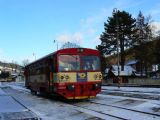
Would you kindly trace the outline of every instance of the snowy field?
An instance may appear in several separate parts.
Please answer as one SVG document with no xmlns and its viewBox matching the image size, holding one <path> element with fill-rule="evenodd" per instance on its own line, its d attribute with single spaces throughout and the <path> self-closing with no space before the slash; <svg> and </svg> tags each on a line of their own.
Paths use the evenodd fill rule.
<svg viewBox="0 0 160 120">
<path fill-rule="evenodd" d="M 141 92 L 145 93 L 143 92 L 150 93 L 159 93 L 160 95 L 160 88 L 156 88 L 142 87 L 120 87 L 120 88 L 113 86 L 115 87 L 109 86 L 103 86 L 102 89 L 111 90 L 117 91 L 121 91 L 134 92 Z"/>
<path fill-rule="evenodd" d="M 160 120 L 160 88 L 150 88 L 128 87 L 123 87 L 117 88 L 119 87 L 103 86 L 102 89 L 102 93 L 98 94 L 96 98 L 87 100 L 72 102 L 67 102 L 53 98 L 48 98 L 40 96 L 35 96 L 31 94 L 29 90 L 24 88 L 23 83 L 0 83 L 0 94 L 7 94 L 11 96 L 18 101 L 27 108 L 38 116 L 43 120 Z"/>
</svg>

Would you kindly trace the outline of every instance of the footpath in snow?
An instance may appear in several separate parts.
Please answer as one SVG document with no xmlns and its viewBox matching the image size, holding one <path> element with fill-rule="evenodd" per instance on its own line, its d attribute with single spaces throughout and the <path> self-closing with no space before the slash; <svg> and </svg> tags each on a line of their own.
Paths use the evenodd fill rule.
<svg viewBox="0 0 160 120">
<path fill-rule="evenodd" d="M 24 120 L 28 119 L 32 119 L 37 120 L 39 119 L 37 115 L 36 117 L 36 114 L 35 114 L 24 106 L 13 98 L 13 97 L 5 93 L 1 87 L 1 82 L 0 85 L 0 120 L 7 120 L 16 119 L 14 120 L 18 119 L 21 120 L 26 119 Z"/>
</svg>

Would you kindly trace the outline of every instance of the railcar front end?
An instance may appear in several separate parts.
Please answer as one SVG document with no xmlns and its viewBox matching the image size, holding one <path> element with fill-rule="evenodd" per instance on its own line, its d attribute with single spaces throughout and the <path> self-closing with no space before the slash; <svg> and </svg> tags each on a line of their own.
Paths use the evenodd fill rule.
<svg viewBox="0 0 160 120">
<path fill-rule="evenodd" d="M 101 85 L 102 75 L 100 71 L 100 61 L 99 56 L 93 55 L 94 54 L 88 55 L 83 54 L 75 55 L 69 55 L 63 54 L 58 56 L 58 73 L 56 73 L 52 76 L 54 76 L 54 92 L 55 92 L 68 99 L 80 99 L 91 98 L 96 97 L 96 96 L 101 90 Z"/>
</svg>

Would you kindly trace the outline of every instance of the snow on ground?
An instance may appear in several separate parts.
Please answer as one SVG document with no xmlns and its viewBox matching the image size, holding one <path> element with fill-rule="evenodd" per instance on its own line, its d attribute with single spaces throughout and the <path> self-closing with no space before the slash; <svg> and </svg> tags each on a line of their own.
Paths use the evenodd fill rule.
<svg viewBox="0 0 160 120">
<path fill-rule="evenodd" d="M 98 104 L 99 105 L 92 103 L 90 103 L 86 104 L 88 103 L 84 103 L 80 105 L 82 106 L 89 109 L 93 109 L 97 111 L 98 111 L 98 110 L 104 113 L 116 116 L 130 120 L 133 119 L 133 116 L 135 120 L 152 120 L 150 119 L 154 118 L 154 120 L 159 120 L 160 118 L 160 117 L 155 116 L 151 115 L 153 116 L 145 114 L 143 114 L 141 113 L 128 110 L 119 108 L 117 106 L 116 108 L 111 106 L 107 106 Z"/>
<path fill-rule="evenodd" d="M 38 120 L 38 118 L 34 113 L 29 110 L 24 106 L 17 101 L 11 96 L 7 93 L 3 91 L 4 87 L 4 85 L 3 87 L 1 83 L 0 86 L 0 120 L 7 120 L 16 119 L 14 120 L 22 119 L 20 120 L 25 119 L 29 119 L 34 118 Z"/>
<path fill-rule="evenodd" d="M 26 92 L 30 92 L 30 90 L 25 88 L 23 84 L 18 84 L 18 85 L 15 83 L 8 83 L 10 84 L 6 84 L 3 86 L 11 87 L 13 89 L 17 89 L 15 90 Z"/>
<path fill-rule="evenodd" d="M 18 112 L 25 111 L 28 110 L 14 100 L 12 97 L 7 94 L 0 88 L 0 112 Z"/>
<path fill-rule="evenodd" d="M 0 99 L 0 112 L 17 112 L 26 111 L 28 110 L 14 100 L 11 96 L 1 96 Z"/>
<path fill-rule="evenodd" d="M 160 95 L 160 88 L 156 88 L 142 87 L 120 87 L 120 88 L 113 86 L 103 86 L 102 89 L 112 90 L 119 91 L 123 91 L 136 92 L 146 92 L 155 93 L 159 93 Z"/>
<path fill-rule="evenodd" d="M 0 96 L 5 95 L 7 94 L 1 89 L 0 90 Z"/>
<path fill-rule="evenodd" d="M 92 115 L 87 114 L 67 106 L 63 102 L 55 100 L 50 98 L 46 98 L 38 96 L 35 96 L 29 93 L 15 90 L 13 90 L 17 87 L 13 86 L 14 89 L 10 88 L 3 88 L 4 91 L 9 94 L 15 98 L 19 101 L 29 109 L 35 113 L 43 119 L 41 120 L 90 120 L 95 119 L 100 120 L 100 119 Z M 20 90 L 19 88 L 18 90 Z"/>
<path fill-rule="evenodd" d="M 160 101 L 158 100 L 146 99 L 142 96 L 148 92 L 150 96 L 151 95 L 155 97 L 159 96 L 160 88 L 149 88 L 129 87 L 123 87 L 119 88 L 115 87 L 106 86 L 102 88 L 105 89 L 102 91 L 106 91 L 106 95 L 107 94 L 107 90 L 110 91 L 110 89 L 113 93 L 115 92 L 116 94 L 116 92 L 130 94 L 130 97 L 126 97 L 124 94 L 124 96 L 108 95 L 107 96 L 102 94 L 97 96 L 104 97 L 106 99 L 110 98 L 111 99 L 109 104 L 111 105 L 115 105 L 121 107 L 129 108 L 130 109 L 139 111 L 144 112 L 148 112 L 148 113 L 160 115 Z M 136 91 L 136 94 L 140 94 L 138 95 L 143 97 L 139 98 L 141 97 L 136 98 L 135 94 L 132 94 L 135 92 L 129 92 L 132 91 Z M 108 102 L 105 102 L 110 100 L 106 100 L 102 99 L 97 102 L 106 103 Z M 159 94 L 154 94 L 157 93 Z M 140 92 L 137 92 L 138 91 Z"/>
<path fill-rule="evenodd" d="M 8 94 L 9 94 L 15 98 L 32 111 L 42 118 L 42 120 L 99 120 L 103 119 L 110 120 L 118 120 L 118 118 L 114 118 L 110 116 L 107 117 L 104 115 L 99 114 L 93 111 L 88 110 L 88 109 L 92 109 L 104 113 L 109 114 L 114 116 L 114 115 L 128 119 L 135 120 L 159 120 L 160 118 L 160 106 L 160 101 L 158 100 L 152 100 L 148 99 L 138 98 L 131 97 L 110 95 L 105 94 L 100 94 L 94 99 L 92 99 L 88 101 L 83 101 L 79 103 L 79 106 L 83 108 L 81 108 L 70 105 L 67 104 L 59 100 L 57 100 L 50 98 L 46 98 L 38 96 L 31 95 L 29 91 L 23 87 L 23 84 L 12 83 L 8 84 L 4 84 L 10 87 L 3 87 L 2 89 Z M 103 86 L 103 91 L 112 90 L 110 91 L 126 92 L 127 94 L 128 90 L 131 95 L 133 91 L 137 93 L 142 94 L 141 92 L 143 92 L 155 95 L 160 93 L 160 88 L 151 88 L 129 87 L 119 87 Z M 141 113 L 130 111 L 126 109 L 129 109 L 136 111 L 145 112 L 149 113 L 154 115 L 149 115 Z M 90 103 L 90 101 L 92 101 L 101 104 Z M 4 94 L 5 93 L 1 90 L 0 89 L 0 93 Z M 5 85 L 0 83 L 0 86 Z M 158 116 L 154 116 L 155 113 Z M 121 108 L 125 108 L 125 109 L 121 109 Z"/>
<path fill-rule="evenodd" d="M 104 104 L 120 107 L 134 110 L 144 112 L 153 113 L 151 114 L 156 114 L 160 115 L 160 101 L 158 100 L 152 100 L 142 99 L 136 98 L 126 97 L 120 96 L 102 95 L 101 94 L 97 96 L 97 99 L 93 99 L 93 101 L 103 104 Z"/>
</svg>

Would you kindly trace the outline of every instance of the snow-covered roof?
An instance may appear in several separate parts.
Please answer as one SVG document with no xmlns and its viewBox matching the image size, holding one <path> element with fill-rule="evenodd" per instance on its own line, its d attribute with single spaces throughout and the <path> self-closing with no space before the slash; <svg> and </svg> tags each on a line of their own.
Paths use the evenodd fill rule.
<svg viewBox="0 0 160 120">
<path fill-rule="evenodd" d="M 146 74 L 144 73 L 138 72 L 133 73 L 135 74 L 135 76 L 141 77 L 142 76 L 146 76 Z"/>
<path fill-rule="evenodd" d="M 109 72 L 109 68 L 106 68 L 105 71 L 105 73 L 108 73 Z"/>
<path fill-rule="evenodd" d="M 121 66 L 119 66 L 119 75 L 122 76 L 130 76 L 134 74 L 132 73 L 136 71 L 136 70 L 130 66 L 125 65 L 124 68 L 123 72 L 122 70 L 121 72 Z M 112 65 L 112 71 L 116 77 L 117 75 L 118 77 L 118 66 L 116 65 Z"/>
<path fill-rule="evenodd" d="M 139 61 L 137 60 L 131 60 L 127 62 L 126 65 L 132 65 L 137 63 Z"/>
</svg>

